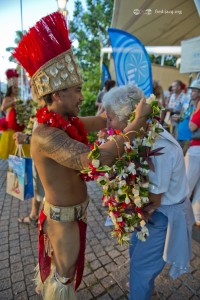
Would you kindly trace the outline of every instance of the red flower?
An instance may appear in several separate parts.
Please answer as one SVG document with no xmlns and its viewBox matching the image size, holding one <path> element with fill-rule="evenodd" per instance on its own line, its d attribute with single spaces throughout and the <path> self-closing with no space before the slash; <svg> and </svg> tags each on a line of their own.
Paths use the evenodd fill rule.
<svg viewBox="0 0 200 300">
<path fill-rule="evenodd" d="M 115 129 L 114 132 L 114 133 L 118 135 L 122 132 L 119 130 Z"/>
<path fill-rule="evenodd" d="M 124 201 L 121 205 L 121 206 L 124 210 L 127 206 L 127 205 Z"/>
<path fill-rule="evenodd" d="M 144 214 L 141 208 L 137 207 L 135 207 L 135 211 L 143 216 Z"/>
<path fill-rule="evenodd" d="M 87 145 L 88 145 L 87 134 L 87 133 L 82 122 L 80 121 L 78 117 L 69 117 L 68 120 L 65 119 L 58 114 L 54 112 L 48 111 L 47 107 L 43 107 L 37 111 L 36 116 L 38 120 L 38 124 L 39 123 L 47 124 L 49 126 L 58 128 L 66 132 L 71 138 L 81 142 Z"/>
</svg>

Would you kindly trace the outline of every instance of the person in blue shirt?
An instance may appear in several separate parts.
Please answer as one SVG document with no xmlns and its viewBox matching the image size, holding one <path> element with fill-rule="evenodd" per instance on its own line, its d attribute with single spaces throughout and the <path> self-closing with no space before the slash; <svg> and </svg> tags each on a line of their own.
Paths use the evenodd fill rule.
<svg viewBox="0 0 200 300">
<path fill-rule="evenodd" d="M 192 138 L 192 133 L 189 127 L 189 124 L 190 118 L 192 114 L 196 108 L 196 99 L 195 99 L 193 94 L 190 95 L 191 99 L 188 106 L 187 98 L 183 106 L 182 114 L 178 115 L 173 115 L 172 117 L 174 121 L 178 122 L 177 132 L 178 132 L 177 136 L 177 140 L 182 148 L 183 150 L 184 155 L 185 155 L 189 147 L 191 138 Z"/>
<path fill-rule="evenodd" d="M 189 123 L 191 115 L 193 112 L 195 108 L 195 106 L 192 98 L 189 103 L 189 105 L 185 112 L 184 112 L 179 116 L 173 116 L 173 119 L 178 122 L 178 126 L 177 131 L 178 132 L 177 136 L 177 140 L 182 148 L 183 150 L 184 155 L 185 155 L 189 147 L 190 141 L 192 137 L 192 133 L 189 127 Z"/>
</svg>

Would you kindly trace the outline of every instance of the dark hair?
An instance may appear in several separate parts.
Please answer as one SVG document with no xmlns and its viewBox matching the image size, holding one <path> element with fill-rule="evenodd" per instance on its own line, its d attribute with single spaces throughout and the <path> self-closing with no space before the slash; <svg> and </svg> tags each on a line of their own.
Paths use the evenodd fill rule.
<svg viewBox="0 0 200 300">
<path fill-rule="evenodd" d="M 43 98 L 46 104 L 49 105 L 47 104 L 52 104 L 53 100 L 52 102 L 52 93 L 46 95 L 44 95 Z"/>
<path fill-rule="evenodd" d="M 176 82 L 182 89 L 182 84 L 183 84 L 181 80 L 177 80 L 173 81 Z"/>
<path fill-rule="evenodd" d="M 107 90 L 108 91 L 116 85 L 116 82 L 113 80 L 109 80 L 106 88 Z"/>
<path fill-rule="evenodd" d="M 170 85 L 168 89 L 169 92 L 172 92 L 172 86 Z"/>
<path fill-rule="evenodd" d="M 109 80 L 108 78 L 104 83 L 104 87 L 107 87 Z"/>
<path fill-rule="evenodd" d="M 180 80 L 175 80 L 175 82 L 182 88 L 180 89 L 186 93 L 187 91 L 187 89 L 186 84 L 185 84 Z"/>
<path fill-rule="evenodd" d="M 10 86 L 9 88 L 8 86 L 5 97 L 10 97 L 12 94 L 12 86 Z"/>
<path fill-rule="evenodd" d="M 52 94 L 54 93 L 50 93 L 50 94 L 45 95 L 42 97 L 46 103 L 48 106 L 48 104 L 52 104 L 53 100 L 52 99 Z M 63 89 L 59 91 L 65 91 L 69 88 L 65 88 Z"/>
</svg>

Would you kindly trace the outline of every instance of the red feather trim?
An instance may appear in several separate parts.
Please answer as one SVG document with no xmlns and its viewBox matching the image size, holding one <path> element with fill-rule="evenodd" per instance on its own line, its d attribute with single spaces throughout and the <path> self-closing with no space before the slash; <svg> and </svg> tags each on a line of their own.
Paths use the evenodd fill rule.
<svg viewBox="0 0 200 300">
<path fill-rule="evenodd" d="M 2 117 L 4 118 L 0 118 L 0 131 L 4 131 L 8 129 L 8 124 L 6 118 L 7 117 Z"/>
<path fill-rule="evenodd" d="M 19 75 L 16 69 L 8 69 L 5 74 L 6 74 L 8 80 L 9 79 L 15 77 L 17 77 L 15 78 L 19 77 Z"/>
<path fill-rule="evenodd" d="M 43 18 L 37 22 L 35 26 L 31 28 L 28 32 L 22 39 L 17 48 L 15 48 L 13 55 L 20 63 L 24 67 L 31 77 L 32 77 L 37 70 L 47 62 L 51 59 L 66 51 L 70 49 L 71 45 L 71 41 L 69 39 L 69 34 L 66 23 L 65 17 L 58 11 Z"/>
</svg>

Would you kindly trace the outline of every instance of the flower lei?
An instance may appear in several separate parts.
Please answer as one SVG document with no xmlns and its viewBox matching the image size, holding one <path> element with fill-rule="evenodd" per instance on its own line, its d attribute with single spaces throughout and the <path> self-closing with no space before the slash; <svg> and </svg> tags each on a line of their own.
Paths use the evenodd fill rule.
<svg viewBox="0 0 200 300">
<path fill-rule="evenodd" d="M 185 119 L 190 119 L 191 116 L 195 109 L 194 105 L 189 105 L 189 106 L 185 112 L 181 114 L 178 120 L 180 122 L 181 122 Z"/>
<path fill-rule="evenodd" d="M 78 117 L 68 117 L 68 119 L 66 119 L 61 116 L 57 113 L 56 112 L 48 111 L 47 106 L 44 107 L 37 110 L 36 116 L 38 120 L 38 123 L 41 123 L 46 124 L 51 127 L 55 127 L 60 129 L 66 132 L 71 138 L 83 143 L 87 145 L 88 143 L 87 136 L 87 132 L 84 127 L 83 123 L 80 121 Z"/>
<path fill-rule="evenodd" d="M 126 136 L 118 130 L 110 131 L 108 139 L 116 142 L 115 137 L 117 135 L 122 135 L 124 138 L 124 154 L 120 157 L 116 158 L 114 165 L 112 167 L 104 166 L 100 166 L 99 158 L 100 154 L 98 145 L 95 143 L 92 151 L 90 152 L 89 157 L 92 161 L 88 168 L 84 169 L 81 173 L 86 181 L 96 179 L 98 184 L 102 185 L 103 193 L 102 201 L 104 206 L 108 206 L 107 213 L 110 217 L 114 226 L 114 228 L 111 233 L 113 237 L 117 237 L 119 244 L 129 243 L 130 239 L 130 233 L 137 229 L 137 238 L 144 242 L 149 234 L 144 217 L 143 209 L 149 202 L 149 184 L 148 173 L 153 167 L 150 157 L 154 155 L 162 155 L 158 152 L 163 148 L 152 150 L 152 147 L 158 135 L 162 131 L 155 119 L 160 113 L 160 109 L 153 93 L 147 101 L 151 106 L 153 111 L 149 118 L 149 130 L 145 133 L 145 137 L 141 138 L 139 134 L 145 130 L 141 129 L 136 138 L 133 145 Z M 130 119 L 134 119 L 134 112 Z"/>
<path fill-rule="evenodd" d="M 33 131 L 33 127 L 36 120 L 36 112 L 38 108 L 38 103 L 33 100 L 32 101 L 32 109 L 30 117 L 24 130 L 23 129 L 23 133 L 24 133 L 31 136 Z"/>
<path fill-rule="evenodd" d="M 19 99 L 16 99 L 15 101 L 16 119 L 17 124 L 21 126 L 27 127 L 29 120 L 33 115 L 33 111 L 34 107 L 33 101 L 28 102 L 27 100 L 26 104 L 23 100 Z"/>
</svg>

